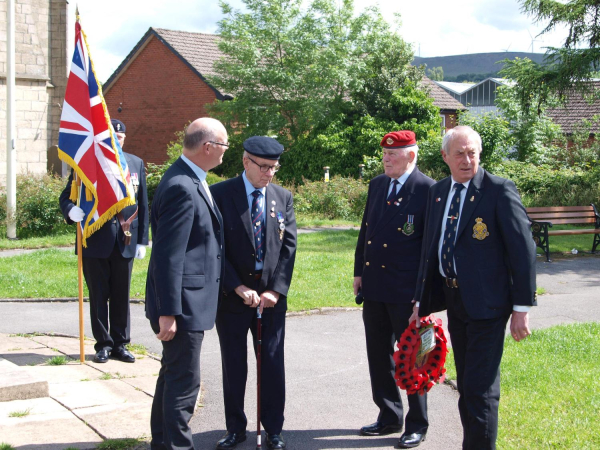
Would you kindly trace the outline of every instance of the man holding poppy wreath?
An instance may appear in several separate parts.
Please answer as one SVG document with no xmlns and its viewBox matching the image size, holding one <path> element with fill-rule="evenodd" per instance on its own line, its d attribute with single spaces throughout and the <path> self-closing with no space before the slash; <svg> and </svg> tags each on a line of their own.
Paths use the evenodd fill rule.
<svg viewBox="0 0 600 450">
<path fill-rule="evenodd" d="M 458 404 L 463 428 L 463 450 L 495 449 L 498 429 L 498 412 L 500 393 L 500 363 L 502 357 L 506 325 L 510 316 L 511 335 L 517 342 L 531 334 L 528 323 L 528 311 L 536 302 L 535 244 L 532 237 L 527 216 L 514 183 L 491 174 L 478 165 L 483 143 L 478 133 L 468 126 L 459 126 L 448 131 L 442 142 L 442 157 L 450 169 L 452 175 L 436 183 L 429 191 L 423 248 L 416 299 L 415 311 L 412 320 L 446 309 L 457 374 L 457 385 L 460 396 Z"/>
<path fill-rule="evenodd" d="M 394 345 L 409 324 L 417 279 L 425 219 L 425 209 L 428 190 L 435 181 L 420 172 L 416 166 L 418 150 L 414 132 L 402 130 L 386 134 L 381 141 L 385 173 L 372 179 L 369 186 L 367 201 L 356 248 L 353 285 L 355 295 L 361 294 L 364 301 L 363 316 L 373 399 L 380 411 L 376 422 L 361 428 L 360 434 L 366 436 L 379 436 L 400 432 L 405 424 L 405 431 L 398 443 L 399 448 L 416 448 L 425 438 L 428 429 L 427 406 L 427 395 L 408 394 L 409 410 L 405 419 L 399 390 L 395 380 Z"/>
</svg>

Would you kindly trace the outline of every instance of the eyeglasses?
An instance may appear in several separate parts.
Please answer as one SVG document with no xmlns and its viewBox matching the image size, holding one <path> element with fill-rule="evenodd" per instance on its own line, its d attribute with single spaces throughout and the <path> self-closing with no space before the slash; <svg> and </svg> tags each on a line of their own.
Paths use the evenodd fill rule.
<svg viewBox="0 0 600 450">
<path fill-rule="evenodd" d="M 259 167 L 261 172 L 265 173 L 271 170 L 275 173 L 281 168 L 281 165 L 277 163 L 277 164 L 270 166 L 272 165 L 261 165 L 259 164 L 251 158 L 247 156 L 247 158 Z"/>
<path fill-rule="evenodd" d="M 222 143 L 211 141 L 206 141 L 209 143 L 217 145 L 224 146 L 226 148 L 227 148 L 231 145 L 228 143 Z"/>
</svg>

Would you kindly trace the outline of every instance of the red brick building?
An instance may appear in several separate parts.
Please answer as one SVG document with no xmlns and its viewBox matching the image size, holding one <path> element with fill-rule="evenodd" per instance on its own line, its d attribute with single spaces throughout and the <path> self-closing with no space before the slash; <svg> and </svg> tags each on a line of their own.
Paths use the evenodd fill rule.
<svg viewBox="0 0 600 450">
<path fill-rule="evenodd" d="M 217 99 L 223 100 L 228 98 L 207 83 L 205 77 L 213 73 L 212 65 L 221 55 L 217 45 L 218 36 L 207 34 L 173 31 L 151 27 L 103 86 L 103 91 L 111 117 L 121 119 L 127 125 L 126 151 L 135 154 L 148 162 L 159 164 L 167 159 L 166 151 L 168 143 L 174 140 L 176 132 L 183 130 L 187 123 L 200 117 L 208 116 L 205 106 Z"/>
<path fill-rule="evenodd" d="M 169 143 L 175 139 L 175 133 L 182 130 L 191 121 L 209 114 L 204 106 L 218 100 L 227 100 L 232 98 L 209 85 L 205 77 L 214 74 L 213 63 L 223 55 L 218 48 L 218 35 L 150 28 L 103 86 L 103 91 L 111 117 L 121 119 L 127 127 L 126 151 L 135 154 L 148 163 L 161 164 L 167 159 L 166 149 Z M 447 129 L 455 126 L 456 112 L 466 108 L 425 76 L 422 83 L 434 100 L 434 104 L 440 108 L 442 125 Z"/>
</svg>

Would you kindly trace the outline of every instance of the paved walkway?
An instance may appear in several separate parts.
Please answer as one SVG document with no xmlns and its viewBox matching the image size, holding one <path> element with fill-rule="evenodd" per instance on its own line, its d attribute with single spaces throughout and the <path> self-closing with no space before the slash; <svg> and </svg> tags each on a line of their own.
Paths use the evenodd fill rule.
<svg viewBox="0 0 600 450">
<path fill-rule="evenodd" d="M 46 450 L 72 448 L 93 448 L 103 440 L 130 437 L 148 437 L 150 406 L 159 365 L 155 359 L 140 355 L 134 365 L 111 360 L 105 364 L 71 362 L 61 366 L 51 366 L 44 363 L 53 356 L 64 355 L 77 359 L 79 352 L 78 339 L 59 336 L 16 336 L 11 333 L 55 333 L 61 335 L 77 335 L 77 304 L 72 302 L 52 303 L 0 302 L 0 371 L 0 442 L 10 443 L 17 448 Z M 289 315 L 287 321 L 286 345 L 287 403 L 284 435 L 290 449 L 331 449 L 392 448 L 400 435 L 377 438 L 359 437 L 356 432 L 360 427 L 375 420 L 377 412 L 372 402 L 360 310 L 352 308 L 347 310 L 329 310 L 315 314 Z M 538 262 L 538 285 L 547 291 L 531 314 L 531 327 L 540 328 L 562 323 L 600 321 L 600 257 L 579 256 L 550 263 Z M 224 431 L 219 345 L 216 332 L 212 330 L 206 334 L 201 357 L 203 385 L 201 404 L 191 423 L 197 449 L 212 449 Z M 462 433 L 456 405 L 457 394 L 449 385 L 438 385 L 429 393 L 430 429 L 423 449 L 459 449 Z M 147 347 L 150 352 L 160 353 L 160 344 L 153 335 L 143 315 L 143 305 L 134 304 L 132 308 L 132 340 Z M 246 400 L 249 440 L 236 448 L 243 450 L 255 448 L 255 375 L 251 355 L 250 371 Z M 43 384 L 47 381 L 48 397 L 4 401 L 16 391 L 8 385 L 16 380 L 32 380 L 30 395 L 43 395 Z M 85 334 L 91 336 L 87 304 L 85 310 Z M 86 341 L 86 356 L 93 357 L 93 341 Z M 29 412 L 25 417 L 8 417 L 20 412 Z"/>
</svg>

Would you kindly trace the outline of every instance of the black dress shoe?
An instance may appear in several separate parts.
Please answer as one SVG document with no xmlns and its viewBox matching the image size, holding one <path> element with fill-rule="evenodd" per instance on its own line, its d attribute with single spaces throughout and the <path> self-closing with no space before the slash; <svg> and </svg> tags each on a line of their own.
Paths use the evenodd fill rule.
<svg viewBox="0 0 600 450">
<path fill-rule="evenodd" d="M 407 448 L 414 448 L 419 446 L 421 442 L 425 441 L 426 437 L 426 433 L 412 433 L 410 434 L 404 433 L 399 440 L 396 448 L 406 449 Z"/>
<path fill-rule="evenodd" d="M 233 449 L 237 444 L 245 441 L 247 437 L 245 431 L 239 433 L 228 433 L 220 440 L 217 443 L 216 449 L 219 450 Z"/>
<path fill-rule="evenodd" d="M 281 435 L 279 434 L 272 434 L 272 435 L 267 433 L 267 447 L 270 449 L 285 449 L 286 445 Z"/>
<path fill-rule="evenodd" d="M 115 359 L 117 359 L 123 362 L 131 363 L 135 363 L 135 358 L 127 349 L 123 348 L 119 348 L 117 349 L 113 349 L 111 353 L 111 357 Z"/>
<path fill-rule="evenodd" d="M 360 434 L 364 436 L 381 436 L 399 432 L 402 430 L 402 425 L 398 424 L 392 424 L 384 425 L 379 422 L 372 423 L 374 424 L 365 426 L 360 429 Z"/>
<path fill-rule="evenodd" d="M 109 360 L 109 355 L 108 350 L 104 349 L 102 349 L 96 353 L 93 359 L 94 362 L 99 363 L 105 363 Z"/>
</svg>

